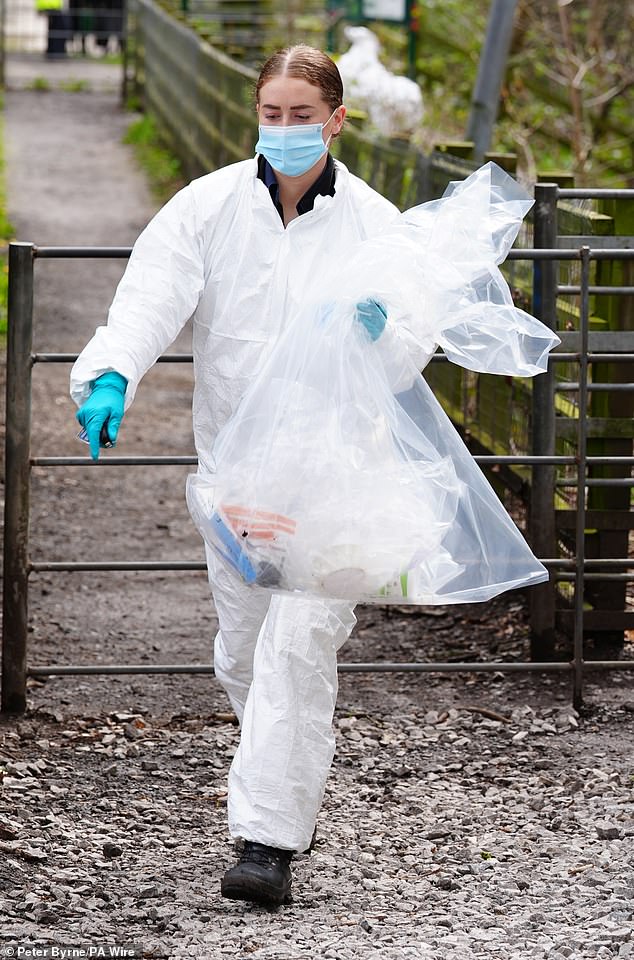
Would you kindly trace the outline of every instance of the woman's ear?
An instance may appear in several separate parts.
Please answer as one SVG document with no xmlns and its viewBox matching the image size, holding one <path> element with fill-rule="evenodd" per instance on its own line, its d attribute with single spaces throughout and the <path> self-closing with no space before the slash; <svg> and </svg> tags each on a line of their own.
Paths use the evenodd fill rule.
<svg viewBox="0 0 634 960">
<path fill-rule="evenodd" d="M 343 127 L 346 114 L 346 107 L 342 104 L 336 110 L 333 120 L 333 131 L 332 136 L 335 137 L 339 135 Z"/>
</svg>

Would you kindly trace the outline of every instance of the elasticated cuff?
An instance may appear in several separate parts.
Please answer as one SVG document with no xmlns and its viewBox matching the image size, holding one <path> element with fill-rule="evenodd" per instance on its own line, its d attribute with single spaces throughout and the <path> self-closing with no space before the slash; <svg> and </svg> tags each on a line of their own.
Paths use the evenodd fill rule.
<svg viewBox="0 0 634 960">
<path fill-rule="evenodd" d="M 113 387 L 121 392 L 122 396 L 125 396 L 127 385 L 127 379 L 116 371 L 108 371 L 100 376 L 94 381 L 92 389 L 94 390 L 99 386 Z"/>
</svg>

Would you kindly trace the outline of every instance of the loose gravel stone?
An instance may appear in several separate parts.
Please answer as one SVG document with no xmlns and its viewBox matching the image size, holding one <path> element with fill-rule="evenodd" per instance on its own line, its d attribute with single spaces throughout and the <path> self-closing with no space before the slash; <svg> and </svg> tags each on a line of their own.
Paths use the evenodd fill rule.
<svg viewBox="0 0 634 960">
<path fill-rule="evenodd" d="M 102 845 L 102 850 L 103 854 L 106 858 L 111 859 L 116 858 L 121 856 L 123 852 L 122 848 L 118 844 L 108 841 Z"/>
</svg>

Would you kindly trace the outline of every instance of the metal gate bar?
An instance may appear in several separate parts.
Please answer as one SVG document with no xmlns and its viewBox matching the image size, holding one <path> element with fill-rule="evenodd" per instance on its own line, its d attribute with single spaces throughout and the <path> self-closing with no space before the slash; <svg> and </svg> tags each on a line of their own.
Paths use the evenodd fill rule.
<svg viewBox="0 0 634 960">
<path fill-rule="evenodd" d="M 511 673 L 546 672 L 571 673 L 574 665 L 567 661 L 525 662 L 489 662 L 433 663 L 380 661 L 373 663 L 339 663 L 336 670 L 340 673 L 402 672 L 431 673 L 477 673 L 506 672 Z M 50 665 L 46 667 L 33 667 L 28 670 L 29 676 L 72 676 L 87 675 L 158 674 L 214 674 L 213 664 L 165 664 L 157 665 L 135 664 L 101 664 L 97 665 Z M 584 670 L 632 670 L 632 664 L 627 661 L 598 661 L 583 661 Z"/>
<path fill-rule="evenodd" d="M 576 565 L 575 570 L 573 660 L 574 669 L 573 688 L 573 703 L 581 703 L 583 683 L 583 582 L 585 551 L 586 508 L 584 486 L 587 470 L 587 430 L 588 374 L 589 299 L 588 292 L 590 259 L 588 246 L 580 249 L 581 263 L 580 337 L 578 419 L 577 449 L 578 467 L 577 473 L 576 532 L 575 551 Z"/>
<path fill-rule="evenodd" d="M 206 563 L 185 561 L 108 563 L 28 562 L 28 537 L 30 470 L 32 466 L 92 466 L 90 457 L 30 457 L 31 393 L 31 370 L 35 362 L 73 362 L 76 354 L 32 354 L 33 271 L 35 258 L 122 258 L 130 256 L 130 248 L 39 247 L 24 243 L 11 243 L 9 251 L 9 330 L 7 348 L 7 421 L 6 462 L 4 620 L 3 633 L 2 711 L 21 714 L 26 708 L 26 676 L 69 675 L 214 673 L 212 665 L 190 664 L 162 665 L 56 665 L 27 667 L 28 574 L 32 571 L 103 570 L 205 570 Z M 339 672 L 573 672 L 573 703 L 581 705 L 585 670 L 634 670 L 634 661 L 583 661 L 583 581 L 593 579 L 634 579 L 634 573 L 590 573 L 588 568 L 632 567 L 628 560 L 586 560 L 584 552 L 585 503 L 583 496 L 577 498 L 576 519 L 577 548 L 574 560 L 559 558 L 543 560 L 546 565 L 565 570 L 555 577 L 575 582 L 575 626 L 573 659 L 569 662 L 359 663 L 342 663 Z M 576 485 L 581 489 L 590 484 L 618 485 L 623 480 L 586 480 L 586 466 L 597 463 L 634 463 L 634 458 L 587 457 L 587 432 L 586 403 L 590 389 L 598 385 L 588 384 L 588 365 L 614 355 L 588 352 L 589 293 L 589 267 L 591 260 L 634 259 L 634 250 L 584 247 L 574 249 L 511 250 L 507 259 L 540 261 L 581 260 L 580 351 L 552 356 L 553 362 L 579 362 L 579 390 L 578 457 L 532 456 L 483 456 L 474 458 L 481 464 L 577 465 Z M 195 457 L 111 457 L 102 466 L 122 466 L 168 464 L 191 465 L 197 462 Z M 190 354 L 163 356 L 158 362 L 192 362 Z M 621 196 L 621 191 L 589 191 L 588 196 L 600 195 Z M 559 191 L 560 196 L 585 195 L 583 191 Z M 618 292 L 633 293 L 634 288 L 622 287 Z"/>
<path fill-rule="evenodd" d="M 68 675 L 165 674 L 180 673 L 199 674 L 214 674 L 213 665 L 190 665 L 186 664 L 168 665 L 105 665 L 53 665 L 46 667 L 36 667 L 29 669 L 29 675 L 35 676 Z M 500 664 L 496 662 L 484 663 L 395 663 L 386 661 L 374 663 L 340 663 L 337 668 L 339 672 L 438 672 L 442 673 L 455 672 L 498 672 Z M 504 664 L 509 672 L 570 672 L 573 666 L 568 662 L 552 662 L 538 663 L 516 662 Z M 607 666 L 609 661 L 592 661 L 593 666 Z M 619 665 L 624 662 L 616 661 Z"/>
</svg>

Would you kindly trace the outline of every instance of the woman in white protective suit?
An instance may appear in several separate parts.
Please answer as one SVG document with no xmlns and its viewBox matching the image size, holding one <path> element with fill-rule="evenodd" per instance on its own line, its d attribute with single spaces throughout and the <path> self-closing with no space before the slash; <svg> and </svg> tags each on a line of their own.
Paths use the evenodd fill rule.
<svg viewBox="0 0 634 960">
<path fill-rule="evenodd" d="M 214 438 L 233 413 L 281 333 L 285 318 L 300 301 L 307 283 L 329 263 L 345 262 L 347 251 L 357 242 L 376 235 L 398 216 L 397 209 L 328 154 L 328 144 L 341 132 L 345 115 L 342 82 L 335 64 L 323 52 L 299 45 L 272 56 L 262 69 L 255 92 L 260 134 L 255 157 L 212 172 L 185 187 L 154 217 L 137 241 L 110 310 L 107 325 L 99 328 L 76 362 L 71 373 L 71 390 L 95 460 L 102 445 L 114 444 L 124 411 L 132 402 L 140 380 L 192 316 L 195 383 L 193 403 L 194 432 L 200 470 L 209 471 Z M 207 549 L 209 576 L 220 627 L 214 649 L 215 674 L 227 692 L 241 724 L 241 740 L 229 773 L 228 817 L 231 835 L 245 840 L 239 862 L 224 875 L 221 890 L 226 897 L 278 904 L 290 898 L 292 854 L 309 848 L 334 751 L 332 721 L 337 691 L 337 652 L 356 623 L 350 603 L 273 592 L 245 584 Z M 381 304 L 369 299 L 358 304 L 357 317 L 374 340 L 380 337 L 386 318 Z"/>
</svg>

